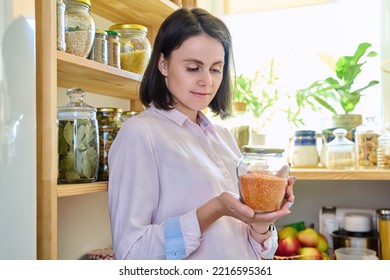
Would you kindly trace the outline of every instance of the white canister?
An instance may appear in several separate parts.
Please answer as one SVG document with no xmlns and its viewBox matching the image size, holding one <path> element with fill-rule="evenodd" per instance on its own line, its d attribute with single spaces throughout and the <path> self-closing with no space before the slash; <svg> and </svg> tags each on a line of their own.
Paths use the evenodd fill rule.
<svg viewBox="0 0 390 280">
<path fill-rule="evenodd" d="M 319 156 L 317 148 L 316 139 L 316 132 L 312 130 L 300 130 L 295 132 L 294 137 L 294 141 L 293 156 L 292 161 L 293 167 L 317 167 L 319 163 Z"/>
</svg>

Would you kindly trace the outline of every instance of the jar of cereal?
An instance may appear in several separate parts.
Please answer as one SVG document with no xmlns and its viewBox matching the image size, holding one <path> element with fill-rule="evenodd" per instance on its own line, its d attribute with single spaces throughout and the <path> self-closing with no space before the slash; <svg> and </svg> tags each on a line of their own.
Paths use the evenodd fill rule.
<svg viewBox="0 0 390 280">
<path fill-rule="evenodd" d="M 357 168 L 362 169 L 377 168 L 377 157 L 378 143 L 378 139 L 381 133 L 381 126 L 375 123 L 375 118 L 371 117 L 367 117 L 365 122 L 361 125 L 356 128 L 355 137 L 356 160 L 356 164 Z"/>
<path fill-rule="evenodd" d="M 90 0 L 66 0 L 65 19 L 65 32 L 66 52 L 69 53 L 86 58 L 87 58 L 91 50 L 94 41 L 95 33 L 95 22 L 90 12 L 91 3 Z"/>
<path fill-rule="evenodd" d="M 139 74 L 143 74 L 149 61 L 151 53 L 151 45 L 147 37 L 147 27 L 137 24 L 118 24 L 110 27 L 109 26 L 109 30 L 113 30 L 121 34 L 121 54 L 120 56 L 121 68 L 128 71 Z"/>
<path fill-rule="evenodd" d="M 242 147 L 242 156 L 237 165 L 237 174 L 238 178 L 240 195 L 242 202 L 249 206 L 258 213 L 272 212 L 280 209 L 281 206 L 284 201 L 286 185 L 289 174 L 289 167 L 288 162 L 284 155 L 284 149 L 274 148 L 266 148 L 263 146 L 250 146 L 246 145 Z"/>
</svg>

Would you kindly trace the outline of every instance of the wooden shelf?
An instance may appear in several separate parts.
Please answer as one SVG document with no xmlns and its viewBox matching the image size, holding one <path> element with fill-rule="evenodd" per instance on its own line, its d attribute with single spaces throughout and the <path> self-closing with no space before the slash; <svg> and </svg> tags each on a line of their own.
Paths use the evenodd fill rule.
<svg viewBox="0 0 390 280">
<path fill-rule="evenodd" d="M 57 185 L 57 196 L 60 197 L 74 196 L 79 195 L 96 193 L 101 192 L 106 192 L 108 187 L 108 183 L 106 181 L 102 181 L 100 182 L 89 183 L 77 184 L 61 184 Z"/>
<path fill-rule="evenodd" d="M 87 59 L 74 55 L 60 51 L 57 51 L 57 83 L 59 87 L 69 88 L 74 87 L 80 87 L 87 91 L 93 92 L 108 96 L 133 100 L 138 100 L 138 86 L 142 76 L 137 74 Z"/>
<path fill-rule="evenodd" d="M 331 170 L 323 168 L 291 168 L 291 175 L 297 177 L 298 180 L 390 180 L 390 170 L 353 170 L 349 171 L 337 170 Z"/>
</svg>

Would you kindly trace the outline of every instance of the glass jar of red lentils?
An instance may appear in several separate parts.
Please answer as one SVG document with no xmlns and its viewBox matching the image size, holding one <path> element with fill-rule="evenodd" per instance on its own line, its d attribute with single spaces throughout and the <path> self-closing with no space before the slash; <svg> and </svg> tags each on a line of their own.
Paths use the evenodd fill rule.
<svg viewBox="0 0 390 280">
<path fill-rule="evenodd" d="M 237 165 L 237 173 L 239 185 L 240 197 L 243 203 L 254 209 L 256 213 L 262 213 L 271 212 L 279 210 L 284 200 L 287 181 L 289 174 L 289 167 L 287 159 L 284 154 L 284 149 L 276 148 L 270 148 L 262 146 L 249 146 L 247 145 L 242 147 L 242 156 Z"/>
</svg>

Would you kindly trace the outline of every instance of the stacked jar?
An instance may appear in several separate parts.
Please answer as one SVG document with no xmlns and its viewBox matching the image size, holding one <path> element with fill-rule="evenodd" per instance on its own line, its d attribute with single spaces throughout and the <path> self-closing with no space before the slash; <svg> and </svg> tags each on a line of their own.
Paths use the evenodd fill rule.
<svg viewBox="0 0 390 280">
<path fill-rule="evenodd" d="M 149 41 L 147 37 L 147 27 L 137 24 L 117 24 L 108 28 L 121 34 L 121 51 L 120 58 L 121 68 L 128 71 L 139 74 L 143 74 L 149 61 L 151 53 L 151 46 Z"/>
<path fill-rule="evenodd" d="M 109 150 L 118 132 L 121 127 L 122 122 L 121 117 L 122 110 L 118 108 L 110 107 L 102 107 L 97 109 L 97 117 L 99 129 L 99 164 L 98 181 L 107 181 L 109 177 L 108 156 Z"/>
<path fill-rule="evenodd" d="M 99 153 L 98 125 L 96 117 L 96 108 L 90 106 L 83 101 L 85 94 L 84 90 L 77 88 L 71 88 L 66 92 L 70 99 L 70 102 L 64 106 L 58 108 L 57 121 L 58 119 L 58 183 L 87 183 L 96 181 L 98 173 Z"/>
<path fill-rule="evenodd" d="M 381 126 L 375 123 L 375 117 L 367 117 L 365 121 L 362 125 L 357 127 L 355 133 L 356 162 L 356 166 L 358 169 L 362 169 L 377 168 L 377 157 L 378 143 L 378 139 L 381 134 Z"/>
<path fill-rule="evenodd" d="M 95 22 L 90 12 L 91 4 L 90 0 L 66 0 L 65 17 L 65 34 L 66 52 L 82 57 L 87 58 L 91 50 L 94 41 L 95 33 Z"/>
</svg>

